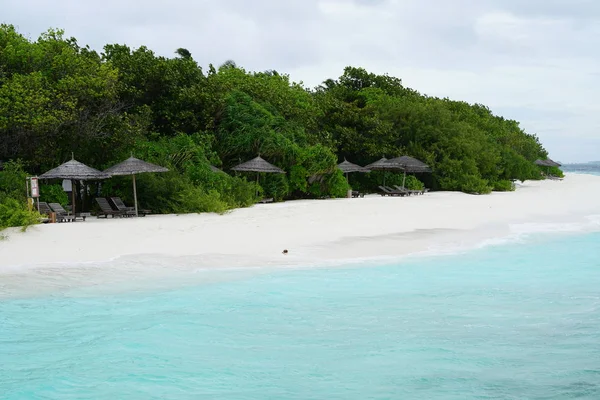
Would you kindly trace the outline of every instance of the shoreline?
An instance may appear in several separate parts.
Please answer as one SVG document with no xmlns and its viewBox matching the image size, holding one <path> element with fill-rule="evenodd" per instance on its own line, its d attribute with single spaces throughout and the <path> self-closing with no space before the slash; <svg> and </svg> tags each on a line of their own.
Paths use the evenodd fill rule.
<svg viewBox="0 0 600 400">
<path fill-rule="evenodd" d="M 600 215 L 600 176 L 567 174 L 564 181 L 534 181 L 517 184 L 516 192 L 496 192 L 489 195 L 477 196 L 454 192 L 431 192 L 425 195 L 407 198 L 383 197 L 376 195 L 355 199 L 303 200 L 261 205 L 233 211 L 227 214 L 158 215 L 135 219 L 98 220 L 94 218 L 86 222 L 40 225 L 33 226 L 23 233 L 14 228 L 5 240 L 0 241 L 0 277 L 14 289 L 26 284 L 34 270 L 39 277 L 51 277 L 52 285 L 59 285 L 61 278 L 72 284 L 112 273 L 111 281 L 148 278 L 154 276 L 165 277 L 192 270 L 248 269 L 254 267 L 287 267 L 317 265 L 354 264 L 357 260 L 398 259 L 408 255 L 424 254 L 480 247 L 484 242 L 505 241 L 508 237 L 537 231 L 600 229 L 600 218 L 591 220 L 585 216 Z M 289 254 L 281 255 L 282 249 L 289 249 Z"/>
</svg>

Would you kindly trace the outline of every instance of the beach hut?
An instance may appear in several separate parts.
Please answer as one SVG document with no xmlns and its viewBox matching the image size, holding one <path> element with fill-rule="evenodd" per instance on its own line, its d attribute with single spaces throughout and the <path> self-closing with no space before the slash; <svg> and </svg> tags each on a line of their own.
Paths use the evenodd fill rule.
<svg viewBox="0 0 600 400">
<path fill-rule="evenodd" d="M 258 185 L 259 183 L 260 173 L 270 173 L 285 174 L 285 171 L 278 167 L 264 160 L 260 155 L 255 158 L 251 160 L 238 165 L 230 169 L 239 172 L 256 172 L 256 181 Z"/>
<path fill-rule="evenodd" d="M 399 169 L 403 170 L 404 175 L 403 180 L 402 188 L 405 188 L 406 173 L 420 173 L 431 172 L 431 168 L 423 162 L 413 157 L 407 156 L 403 156 L 394 158 L 387 161 L 388 164 L 397 166 Z"/>
<path fill-rule="evenodd" d="M 72 214 L 75 215 L 76 211 L 76 197 L 75 193 L 76 187 L 75 182 L 79 181 L 98 180 L 110 178 L 110 174 L 105 173 L 88 166 L 73 159 L 39 176 L 40 179 L 64 179 L 71 180 L 72 186 Z"/>
<path fill-rule="evenodd" d="M 118 176 L 131 175 L 132 177 L 134 197 L 135 209 L 136 216 L 138 216 L 138 207 L 136 183 L 136 174 L 147 173 L 168 172 L 167 168 L 143 161 L 132 156 L 130 158 L 105 170 L 104 172 L 113 176 Z"/>
</svg>

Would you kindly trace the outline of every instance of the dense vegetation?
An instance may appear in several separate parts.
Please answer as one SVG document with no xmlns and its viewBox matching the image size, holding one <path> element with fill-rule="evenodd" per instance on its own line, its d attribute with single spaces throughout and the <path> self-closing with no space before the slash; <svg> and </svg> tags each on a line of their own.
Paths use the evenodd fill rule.
<svg viewBox="0 0 600 400">
<path fill-rule="evenodd" d="M 510 179 L 538 179 L 541 173 L 532 161 L 547 155 L 536 136 L 524 132 L 517 122 L 494 115 L 486 106 L 425 96 L 403 86 L 400 79 L 348 66 L 337 80 L 329 79 L 316 89 L 308 89 L 275 71 L 250 73 L 230 62 L 203 71 L 186 49 L 178 49 L 173 58 L 159 57 L 143 46 L 135 50 L 123 45 L 106 45 L 101 53 L 79 45 L 74 38 L 65 38 L 62 31 L 50 30 L 34 42 L 7 25 L 0 26 L 0 160 L 11 166 L 1 174 L 14 176 L 22 165 L 29 174 L 39 174 L 69 159 L 73 151 L 76 159 L 101 170 L 131 155 L 169 167 L 170 173 L 139 176 L 140 203 L 158 212 L 183 212 L 222 211 L 255 203 L 257 190 L 275 199 L 334 197 L 343 196 L 348 188 L 345 178 L 335 167 L 344 157 L 363 166 L 384 156 L 412 155 L 431 165 L 434 173 L 418 177 L 433 189 L 485 193 L 494 190 L 511 190 Z M 229 172 L 232 166 L 259 154 L 288 173 L 261 177 L 260 187 L 249 177 L 211 172 L 210 163 Z M 90 190 L 119 195 L 131 202 L 130 180 L 113 177 L 99 188 L 96 184 Z M 375 172 L 351 177 L 352 186 L 366 191 L 376 188 L 382 174 Z M 3 209 L 18 207 L 3 187 L 0 199 Z M 388 183 L 400 183 L 400 175 L 388 174 Z M 60 188 L 46 190 L 47 196 L 60 196 Z"/>
</svg>

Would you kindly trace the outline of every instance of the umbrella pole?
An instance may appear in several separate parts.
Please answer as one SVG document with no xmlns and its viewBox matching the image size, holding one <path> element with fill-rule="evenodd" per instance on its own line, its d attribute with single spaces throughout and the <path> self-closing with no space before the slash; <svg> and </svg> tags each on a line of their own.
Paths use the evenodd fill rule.
<svg viewBox="0 0 600 400">
<path fill-rule="evenodd" d="M 137 198 L 136 181 L 135 174 L 132 174 L 133 188 L 134 198 L 135 208 L 135 212 L 137 218 L 138 216 L 138 203 Z"/>
<path fill-rule="evenodd" d="M 75 191 L 76 189 L 76 185 L 74 180 L 71 180 L 72 186 L 72 214 L 74 217 L 76 210 L 76 195 Z"/>
<path fill-rule="evenodd" d="M 259 196 L 259 172 L 257 172 L 256 179 L 257 188 L 256 195 L 257 199 Z"/>
<path fill-rule="evenodd" d="M 405 170 L 404 173 L 402 186 L 403 190 L 405 188 L 406 172 Z"/>
</svg>

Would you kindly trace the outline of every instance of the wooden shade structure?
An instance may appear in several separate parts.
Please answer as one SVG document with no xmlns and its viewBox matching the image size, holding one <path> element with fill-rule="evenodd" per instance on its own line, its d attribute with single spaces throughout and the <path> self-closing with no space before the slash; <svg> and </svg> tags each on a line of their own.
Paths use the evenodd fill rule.
<svg viewBox="0 0 600 400">
<path fill-rule="evenodd" d="M 370 170 L 377 170 L 382 171 L 384 172 L 383 177 L 383 184 L 385 187 L 386 173 L 388 171 L 398 171 L 403 169 L 398 166 L 399 165 L 387 163 L 390 161 L 386 158 L 384 157 L 364 167 Z"/>
<path fill-rule="evenodd" d="M 404 172 L 403 181 L 402 187 L 405 188 L 406 173 L 416 173 L 431 172 L 431 168 L 423 162 L 413 157 L 407 156 L 403 156 L 394 158 L 387 161 L 388 164 L 396 166 Z"/>
<path fill-rule="evenodd" d="M 561 167 L 561 164 L 549 159 L 543 160 L 539 159 L 535 161 L 535 164 L 539 166 L 550 167 Z"/>
<path fill-rule="evenodd" d="M 75 216 L 76 210 L 75 181 L 97 180 L 110 178 L 111 175 L 104 172 L 102 172 L 77 161 L 73 157 L 73 159 L 39 176 L 40 179 L 67 179 L 72 181 L 72 212 Z"/>
<path fill-rule="evenodd" d="M 131 175 L 133 184 L 134 199 L 136 216 L 138 216 L 138 206 L 135 174 L 145 173 L 168 172 L 167 168 L 143 161 L 132 156 L 130 158 L 103 171 L 113 176 Z"/>
<path fill-rule="evenodd" d="M 371 170 L 367 168 L 359 166 L 359 165 L 351 163 L 344 158 L 344 161 L 337 166 L 345 175 L 348 183 L 348 174 L 356 172 L 367 173 L 371 172 Z"/>
<path fill-rule="evenodd" d="M 260 155 L 255 158 L 251 160 L 238 165 L 230 169 L 239 172 L 256 172 L 256 180 L 258 186 L 259 180 L 260 173 L 272 173 L 285 174 L 285 171 L 278 167 L 264 160 Z"/>
</svg>

